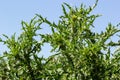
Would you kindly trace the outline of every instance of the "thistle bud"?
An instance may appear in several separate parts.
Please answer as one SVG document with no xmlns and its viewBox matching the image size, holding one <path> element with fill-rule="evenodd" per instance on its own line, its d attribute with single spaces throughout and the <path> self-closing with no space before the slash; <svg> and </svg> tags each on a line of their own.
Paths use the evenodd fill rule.
<svg viewBox="0 0 120 80">
<path fill-rule="evenodd" d="M 75 21 L 77 20 L 77 16 L 76 15 L 72 15 L 72 20 Z"/>
</svg>

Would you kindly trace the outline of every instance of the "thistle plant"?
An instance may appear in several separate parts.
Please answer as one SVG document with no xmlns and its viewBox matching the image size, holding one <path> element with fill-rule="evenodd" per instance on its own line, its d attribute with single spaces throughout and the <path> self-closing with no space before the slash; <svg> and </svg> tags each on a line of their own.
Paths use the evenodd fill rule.
<svg viewBox="0 0 120 80">
<path fill-rule="evenodd" d="M 119 47 L 120 43 L 112 41 L 112 36 L 116 36 L 120 31 L 120 29 L 118 29 L 119 23 L 116 27 L 110 23 L 107 26 L 105 31 L 101 31 L 101 33 L 95 32 L 92 31 L 92 28 L 95 28 L 94 22 L 97 18 L 101 16 L 102 15 L 96 15 L 91 13 L 97 5 L 98 1 L 99 0 L 97 0 L 94 6 L 86 7 L 82 4 L 81 4 L 79 8 L 75 7 L 71 7 L 69 4 L 65 3 L 64 2 L 62 6 L 63 14 L 60 18 L 56 24 L 56 22 L 52 22 L 38 14 L 35 15 L 35 16 L 29 23 L 24 21 L 21 22 L 22 27 L 22 31 L 20 35 L 16 36 L 15 34 L 10 37 L 4 34 L 3 36 L 7 39 L 0 39 L 0 42 L 7 46 L 8 50 L 6 50 L 0 58 L 0 79 L 3 80 L 97 80 L 119 80 L 120 78 L 119 76 L 120 72 L 120 55 L 120 51 Z M 52 49 L 51 48 L 51 53 L 56 53 L 46 58 L 43 56 L 39 56 L 42 49 L 41 47 L 44 46 L 45 42 L 51 45 Z M 37 33 L 41 31 L 42 31 L 41 25 L 43 24 L 48 24 L 51 29 L 51 34 L 47 34 Z M 110 50 L 117 46 L 118 46 L 118 49 L 114 52 Z M 46 54 L 48 53 L 43 53 Z"/>
</svg>

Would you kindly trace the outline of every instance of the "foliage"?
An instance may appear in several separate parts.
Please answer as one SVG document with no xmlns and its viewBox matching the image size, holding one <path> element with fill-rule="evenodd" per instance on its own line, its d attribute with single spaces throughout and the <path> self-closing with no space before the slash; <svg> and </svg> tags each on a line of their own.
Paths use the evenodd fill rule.
<svg viewBox="0 0 120 80">
<path fill-rule="evenodd" d="M 97 80 L 119 80 L 120 78 L 119 76 L 120 72 L 120 52 L 119 47 L 115 52 L 111 51 L 112 48 L 120 45 L 119 42 L 113 42 L 113 41 L 109 39 L 114 35 L 120 31 L 117 27 L 109 23 L 105 31 L 100 33 L 94 32 L 93 33 L 92 28 L 94 28 L 94 20 L 101 15 L 97 15 L 91 14 L 92 10 L 96 7 L 97 3 L 97 0 L 95 4 L 95 5 L 91 7 L 91 6 L 87 8 L 82 4 L 79 8 L 74 8 L 69 5 L 65 2 L 62 6 L 63 11 L 64 15 L 60 16 L 60 20 L 56 24 L 55 22 L 51 22 L 45 18 L 44 18 L 40 15 L 36 14 L 36 16 L 28 23 L 23 21 L 21 22 L 22 26 L 22 30 L 23 32 L 19 35 L 21 36 L 16 37 L 15 34 L 10 37 L 3 35 L 6 39 L 5 40 L 1 39 L 0 38 L 0 42 L 4 43 L 8 48 L 9 50 L 4 52 L 2 56 L 0 58 L 0 79 L 3 80 Z M 45 43 L 49 43 L 52 47 L 51 53 L 52 52 L 56 53 L 46 58 L 38 56 L 40 55 L 41 48 Z M 52 33 L 50 34 L 45 34 L 37 33 L 37 32 L 42 30 L 41 27 L 42 24 L 48 24 L 51 29 Z"/>
</svg>

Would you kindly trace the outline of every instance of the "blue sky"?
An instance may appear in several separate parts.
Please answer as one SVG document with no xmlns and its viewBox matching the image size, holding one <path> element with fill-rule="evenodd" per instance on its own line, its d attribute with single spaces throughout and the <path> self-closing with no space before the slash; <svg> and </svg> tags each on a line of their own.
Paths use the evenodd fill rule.
<svg viewBox="0 0 120 80">
<path fill-rule="evenodd" d="M 21 31 L 21 20 L 27 21 L 29 22 L 31 18 L 33 18 L 36 13 L 41 15 L 52 21 L 56 21 L 58 20 L 60 15 L 62 15 L 62 9 L 61 4 L 64 2 L 68 3 L 72 6 L 78 6 L 82 3 L 83 3 L 88 6 L 89 5 L 93 5 L 95 1 L 96 0 L 50 0 L 52 1 L 48 0 L 2 0 L 4 1 L 0 1 L 0 36 L 1 38 L 2 34 L 6 34 L 10 36 L 11 35 L 15 32 L 19 34 Z M 120 0 L 99 0 L 98 6 L 94 9 L 93 13 L 96 14 L 102 14 L 102 16 L 97 19 L 95 23 L 96 26 L 95 31 L 100 32 L 102 29 L 103 31 L 109 22 L 110 22 L 115 25 L 120 22 Z M 50 55 L 46 52 L 51 48 L 49 47 L 45 47 L 43 53 L 45 53 L 45 57 L 46 56 Z M 6 49 L 1 43 L 0 45 L 0 53 Z M 43 31 L 49 32 L 47 30 L 47 29 Z"/>
</svg>

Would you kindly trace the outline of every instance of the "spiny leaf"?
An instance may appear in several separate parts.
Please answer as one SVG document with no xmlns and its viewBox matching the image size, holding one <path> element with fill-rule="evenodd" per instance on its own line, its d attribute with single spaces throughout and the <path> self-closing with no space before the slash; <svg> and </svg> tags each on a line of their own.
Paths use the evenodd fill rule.
<svg viewBox="0 0 120 80">
<path fill-rule="evenodd" d="M 53 27 L 51 27 L 52 32 L 55 33 L 55 31 Z"/>
<path fill-rule="evenodd" d="M 28 24 L 24 21 L 21 22 L 22 26 L 22 30 L 26 31 L 26 29 L 28 26 Z"/>
<path fill-rule="evenodd" d="M 52 25 L 52 24 L 49 20 L 45 19 L 44 18 L 44 22 L 50 25 L 51 27 Z"/>
<path fill-rule="evenodd" d="M 9 37 L 7 35 L 3 34 L 2 34 L 5 38 L 9 39 Z"/>
<path fill-rule="evenodd" d="M 44 21 L 44 19 L 41 15 L 37 14 L 35 15 L 37 16 L 41 19 L 40 20 Z"/>
<path fill-rule="evenodd" d="M 109 60 L 110 60 L 110 56 L 111 55 L 110 51 L 111 53 L 110 48 L 108 48 L 108 51 L 106 55 L 106 59 Z"/>
<path fill-rule="evenodd" d="M 3 42 L 2 38 L 0 38 L 0 42 Z"/>
<path fill-rule="evenodd" d="M 63 4 L 62 6 L 63 12 L 66 18 L 67 17 L 68 17 L 67 11 L 66 10 Z"/>
<path fill-rule="evenodd" d="M 96 0 L 96 1 L 92 8 L 93 10 L 97 5 L 99 0 Z"/>
<path fill-rule="evenodd" d="M 62 4 L 66 5 L 69 9 L 70 11 L 72 8 L 69 4 L 65 3 Z"/>
<path fill-rule="evenodd" d="M 32 26 L 33 22 L 34 24 L 34 20 L 35 20 L 37 16 L 36 16 L 32 19 L 31 20 L 29 25 Z"/>
</svg>

